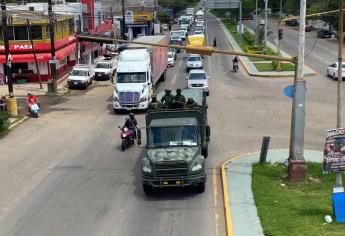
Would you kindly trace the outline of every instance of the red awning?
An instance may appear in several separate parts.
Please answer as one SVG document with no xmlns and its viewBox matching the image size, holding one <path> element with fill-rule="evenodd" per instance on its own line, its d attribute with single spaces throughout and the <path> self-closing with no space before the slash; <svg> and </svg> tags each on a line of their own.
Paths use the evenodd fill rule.
<svg viewBox="0 0 345 236">
<path fill-rule="evenodd" d="M 12 54 L 11 57 L 11 63 L 16 63 L 35 62 L 34 57 L 35 56 L 32 53 L 28 54 Z M 56 52 L 56 58 L 57 60 L 61 60 L 66 57 L 70 55 L 74 52 L 75 52 L 76 44 L 72 44 L 68 46 L 61 49 Z M 52 59 L 51 58 L 51 53 L 36 53 L 36 57 L 38 62 L 47 62 Z M 0 63 L 4 64 L 5 62 L 5 55 L 0 55 Z"/>
</svg>

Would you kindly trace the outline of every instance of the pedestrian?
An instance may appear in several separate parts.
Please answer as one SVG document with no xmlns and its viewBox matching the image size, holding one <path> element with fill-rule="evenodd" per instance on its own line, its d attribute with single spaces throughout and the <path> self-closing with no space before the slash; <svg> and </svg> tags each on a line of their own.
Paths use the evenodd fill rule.
<svg viewBox="0 0 345 236">
<path fill-rule="evenodd" d="M 2 94 L 0 98 L 0 111 L 7 111 L 7 104 L 8 102 L 5 94 Z"/>
</svg>

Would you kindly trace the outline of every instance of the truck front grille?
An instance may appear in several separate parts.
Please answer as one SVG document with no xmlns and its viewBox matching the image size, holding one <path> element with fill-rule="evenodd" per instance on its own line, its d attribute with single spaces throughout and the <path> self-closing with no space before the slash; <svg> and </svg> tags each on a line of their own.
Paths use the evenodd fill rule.
<svg viewBox="0 0 345 236">
<path fill-rule="evenodd" d="M 186 162 L 184 161 L 165 161 L 163 162 L 157 162 L 155 165 L 155 171 L 156 177 L 173 177 L 186 176 L 188 173 L 188 167 Z"/>
<path fill-rule="evenodd" d="M 119 99 L 120 103 L 127 103 L 125 104 L 134 103 L 138 103 L 140 98 L 140 96 L 139 92 L 120 92 L 119 95 Z"/>
</svg>

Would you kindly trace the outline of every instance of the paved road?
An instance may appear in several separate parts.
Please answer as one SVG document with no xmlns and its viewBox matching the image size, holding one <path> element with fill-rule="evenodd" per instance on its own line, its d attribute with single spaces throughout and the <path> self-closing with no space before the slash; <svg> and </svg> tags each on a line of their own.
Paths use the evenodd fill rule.
<svg viewBox="0 0 345 236">
<path fill-rule="evenodd" d="M 311 68 L 318 73 L 321 78 L 327 79 L 326 74 L 326 69 L 329 64 L 337 61 L 338 56 L 337 41 L 336 39 L 321 39 L 317 38 L 317 30 L 309 32 L 306 32 L 305 49 L 305 64 Z M 283 39 L 281 42 L 282 51 L 283 50 L 291 55 L 297 55 L 298 33 L 298 26 L 287 26 L 283 24 L 282 26 L 283 32 Z M 273 20 L 268 20 L 268 31 L 273 31 L 268 37 L 269 41 L 273 43 L 274 39 L 277 38 L 277 23 Z M 245 21 L 245 24 L 249 26 L 251 29 L 255 29 L 255 22 L 252 20 L 248 21 Z"/>
<path fill-rule="evenodd" d="M 205 67 L 210 77 L 209 118 L 212 136 L 207 163 L 207 180 L 206 193 L 196 194 L 188 190 L 175 190 L 159 191 L 152 197 L 145 196 L 142 190 L 140 178 L 140 156 L 144 155 L 144 148 L 132 147 L 124 153 L 120 151 L 119 132 L 115 126 L 123 124 L 125 115 L 113 115 L 111 101 L 112 88 L 108 81 L 95 83 L 91 89 L 85 93 L 77 91 L 66 97 L 49 108 L 43 109 L 42 118 L 29 120 L 1 139 L 0 146 L 0 179 L 0 235 L 8 236 L 17 235 L 33 236 L 54 235 L 198 235 L 225 235 L 224 219 L 218 167 L 227 157 L 259 150 L 262 136 L 267 135 L 271 136 L 271 148 L 288 148 L 291 107 L 291 100 L 283 95 L 282 89 L 291 83 L 291 79 L 280 79 L 248 78 L 241 70 L 235 74 L 231 70 L 231 61 L 228 56 L 216 54 L 205 59 Z M 325 130 L 334 126 L 335 116 L 335 105 L 329 105 L 335 101 L 335 88 L 328 86 L 334 82 L 323 79 L 309 79 L 308 86 L 306 137 L 306 148 L 321 150 Z M 184 59 L 187 55 L 180 53 L 178 65 L 168 71 L 168 81 L 159 86 L 160 90 L 167 87 L 177 88 L 185 86 Z M 210 41 L 215 37 L 220 48 L 228 48 L 224 35 L 216 21 L 208 18 L 207 30 Z M 139 123 L 144 124 L 144 114 L 137 114 Z"/>
</svg>

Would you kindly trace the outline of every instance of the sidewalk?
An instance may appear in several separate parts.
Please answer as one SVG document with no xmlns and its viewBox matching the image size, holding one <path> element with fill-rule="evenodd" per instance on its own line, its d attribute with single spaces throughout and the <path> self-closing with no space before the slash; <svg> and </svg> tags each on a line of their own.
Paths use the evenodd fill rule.
<svg viewBox="0 0 345 236">
<path fill-rule="evenodd" d="M 226 223 L 228 231 L 226 235 L 245 236 L 255 236 L 264 235 L 258 215 L 251 187 L 252 179 L 251 172 L 252 174 L 252 165 L 259 162 L 260 151 L 232 158 L 223 164 L 222 167 L 223 183 L 225 211 L 229 213 L 226 217 Z M 289 152 L 288 150 L 268 150 L 267 162 L 283 162 L 287 159 Z M 307 161 L 318 162 L 322 162 L 323 156 L 322 152 L 306 150 L 304 153 L 304 157 Z"/>
<path fill-rule="evenodd" d="M 294 71 L 280 71 L 282 72 L 272 71 L 264 72 L 258 71 L 252 61 L 250 61 L 248 57 L 246 57 L 240 56 L 239 58 L 241 62 L 241 63 L 246 70 L 248 74 L 252 76 L 271 77 L 279 77 L 294 76 Z M 244 52 L 233 37 L 221 20 L 219 19 L 211 13 L 209 11 L 209 14 L 213 16 L 219 23 L 229 42 L 234 51 Z M 312 75 L 316 74 L 314 71 L 309 68 L 305 66 L 304 69 L 304 75 Z M 276 51 L 276 46 L 269 42 L 268 43 L 268 47 Z M 281 55 L 285 57 L 290 57 L 292 56 L 288 54 L 283 51 L 281 51 Z M 253 33 L 254 32 L 246 27 L 248 31 Z"/>
</svg>

